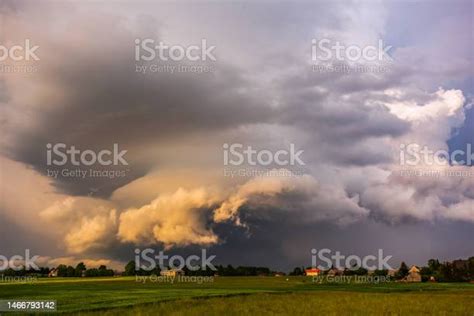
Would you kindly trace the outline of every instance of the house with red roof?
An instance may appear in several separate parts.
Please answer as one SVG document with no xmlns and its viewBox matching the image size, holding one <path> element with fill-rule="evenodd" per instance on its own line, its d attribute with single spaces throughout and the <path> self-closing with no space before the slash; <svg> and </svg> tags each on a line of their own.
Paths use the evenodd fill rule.
<svg viewBox="0 0 474 316">
<path fill-rule="evenodd" d="M 319 276 L 320 272 L 321 272 L 320 269 L 314 268 L 309 268 L 305 270 L 305 275 L 308 276 Z"/>
</svg>

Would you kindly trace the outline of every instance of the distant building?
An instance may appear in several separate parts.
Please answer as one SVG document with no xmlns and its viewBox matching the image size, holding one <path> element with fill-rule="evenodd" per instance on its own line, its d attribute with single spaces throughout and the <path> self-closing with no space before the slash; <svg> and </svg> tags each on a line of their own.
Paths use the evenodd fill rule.
<svg viewBox="0 0 474 316">
<path fill-rule="evenodd" d="M 170 269 L 166 270 L 160 271 L 160 275 L 163 276 L 175 277 L 176 276 L 184 276 L 185 274 L 186 273 L 182 270 L 176 269 Z"/>
<path fill-rule="evenodd" d="M 287 275 L 283 272 L 277 272 L 273 275 L 276 277 L 281 277 Z"/>
<path fill-rule="evenodd" d="M 305 270 L 305 275 L 308 276 L 319 276 L 320 273 L 320 269 L 314 268 L 310 268 Z"/>
<path fill-rule="evenodd" d="M 388 276 L 391 277 L 395 277 L 397 275 L 398 271 L 398 269 L 389 269 L 387 273 Z"/>
<path fill-rule="evenodd" d="M 421 277 L 420 271 L 417 267 L 413 265 L 408 272 L 408 274 L 405 278 L 405 281 L 408 282 L 421 282 L 422 278 Z"/>
<path fill-rule="evenodd" d="M 54 268 L 49 272 L 48 277 L 58 277 L 58 271 L 60 271 L 56 268 Z"/>
</svg>

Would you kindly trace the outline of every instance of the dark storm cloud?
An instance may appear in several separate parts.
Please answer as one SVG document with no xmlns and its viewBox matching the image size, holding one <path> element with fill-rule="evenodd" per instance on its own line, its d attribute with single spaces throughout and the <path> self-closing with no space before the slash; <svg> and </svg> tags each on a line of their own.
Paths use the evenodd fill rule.
<svg viewBox="0 0 474 316">
<path fill-rule="evenodd" d="M 398 136 L 409 130 L 408 124 L 389 113 L 388 109 L 378 106 L 371 108 L 354 100 L 354 103 L 341 101 L 336 99 L 332 99 L 322 103 L 315 102 L 310 104 L 302 105 L 298 107 L 298 111 L 294 111 L 294 107 L 288 107 L 282 116 L 284 119 L 284 123 L 297 126 L 319 132 L 317 136 L 330 141 L 349 142 L 366 139 L 369 137 Z"/>
<path fill-rule="evenodd" d="M 390 153 L 375 152 L 369 149 L 365 143 L 369 140 L 385 137 L 395 138 L 409 132 L 411 127 L 409 123 L 393 115 L 383 103 L 388 97 L 382 93 L 384 89 L 397 87 L 400 81 L 389 76 L 378 76 L 371 73 L 351 74 L 350 75 L 336 72 L 322 73 L 309 71 L 309 65 L 298 64 L 299 73 L 283 76 L 276 82 L 275 89 L 281 93 L 279 111 L 279 123 L 295 127 L 312 135 L 307 147 L 312 148 L 324 149 L 328 154 L 325 158 L 341 164 L 365 165 L 391 161 Z M 345 144 L 344 150 L 341 150 L 341 144 Z"/>
<path fill-rule="evenodd" d="M 341 227 L 327 222 L 310 224 L 305 222 L 304 216 L 298 225 L 288 222 L 286 217 L 275 216 L 272 220 L 264 219 L 255 219 L 249 222 L 251 235 L 245 235 L 243 229 L 223 226 L 216 229 L 217 233 L 226 234 L 226 244 L 216 245 L 209 249 L 209 253 L 216 254 L 216 261 L 225 264 L 231 263 L 235 265 L 261 265 L 288 272 L 297 266 L 311 266 L 311 249 L 329 248 L 333 254 L 338 251 L 345 255 L 355 254 L 359 256 L 372 255 L 377 255 L 378 249 L 383 249 L 385 255 L 393 255 L 389 262 L 396 269 L 402 260 L 410 264 L 424 265 L 429 258 L 438 258 L 442 260 L 450 260 L 461 257 L 466 258 L 474 252 L 473 246 L 466 242 L 474 237 L 472 233 L 472 225 L 465 223 L 441 222 L 434 224 L 427 223 L 405 224 L 393 226 L 369 221 L 364 221 L 345 227 Z M 460 245 L 455 249 L 449 246 L 453 244 Z"/>
<path fill-rule="evenodd" d="M 24 129 L 15 129 L 15 122 L 6 119 L 4 128 L 13 140 L 7 144 L 4 154 L 16 160 L 29 164 L 41 173 L 46 174 L 46 144 L 64 143 L 78 148 L 96 150 L 109 149 L 115 142 L 128 151 L 127 156 L 129 165 L 126 179 L 86 179 L 81 181 L 64 177 L 54 183 L 60 192 L 83 195 L 99 189 L 98 195 L 107 196 L 115 189 L 145 174 L 154 162 L 143 157 L 143 148 L 152 147 L 161 142 L 186 141 L 187 137 L 201 134 L 204 139 L 210 134 L 244 125 L 267 121 L 272 115 L 263 98 L 242 91 L 251 91 L 252 87 L 239 74 L 237 69 L 218 62 L 208 64 L 215 72 L 205 74 L 187 73 L 166 73 L 140 74 L 135 71 L 134 50 L 134 35 L 124 33 L 115 44 L 105 43 L 102 48 L 96 39 L 105 37 L 107 28 L 81 43 L 87 50 L 78 50 L 77 43 L 70 41 L 41 46 L 44 57 L 41 61 L 41 72 L 36 79 L 39 86 L 54 87 L 55 94 L 33 98 L 35 123 Z"/>
<path fill-rule="evenodd" d="M 0 254 L 8 257 L 24 254 L 25 249 L 30 249 L 33 254 L 44 254 L 48 253 L 52 250 L 50 244 L 55 242 L 54 238 L 45 234 L 38 238 L 39 235 L 31 234 L 31 229 L 28 229 L 10 220 L 3 215 L 4 210 L 0 206 L 0 216 L 2 216 L 2 220 L 0 222 L 0 235 L 1 245 Z"/>
</svg>

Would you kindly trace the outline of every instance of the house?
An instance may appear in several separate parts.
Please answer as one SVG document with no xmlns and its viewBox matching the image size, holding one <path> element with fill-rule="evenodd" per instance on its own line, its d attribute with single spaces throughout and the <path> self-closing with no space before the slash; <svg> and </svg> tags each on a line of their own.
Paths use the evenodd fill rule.
<svg viewBox="0 0 474 316">
<path fill-rule="evenodd" d="M 420 269 L 417 267 L 413 265 L 408 272 L 408 274 L 405 278 L 405 281 L 408 282 L 421 282 L 422 278 L 421 279 Z"/>
<path fill-rule="evenodd" d="M 314 268 L 310 268 L 305 270 L 305 275 L 308 276 L 319 276 L 320 273 L 320 269 Z"/>
<path fill-rule="evenodd" d="M 277 277 L 281 277 L 287 275 L 283 272 L 277 272 L 273 274 L 275 275 L 273 276 Z"/>
<path fill-rule="evenodd" d="M 176 269 L 170 269 L 166 270 L 160 271 L 160 275 L 163 276 L 173 277 L 180 276 L 184 276 L 185 274 L 186 273 L 182 270 Z"/>
<path fill-rule="evenodd" d="M 58 277 L 58 271 L 60 271 L 56 268 L 54 268 L 48 273 L 48 277 Z"/>
</svg>

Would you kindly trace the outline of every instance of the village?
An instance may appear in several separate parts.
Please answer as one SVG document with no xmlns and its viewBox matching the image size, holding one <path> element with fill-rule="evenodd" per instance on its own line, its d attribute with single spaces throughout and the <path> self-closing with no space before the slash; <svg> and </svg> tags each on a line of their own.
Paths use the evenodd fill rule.
<svg viewBox="0 0 474 316">
<path fill-rule="evenodd" d="M 135 276 L 137 282 L 159 282 L 163 283 L 186 282 L 196 282 L 200 283 L 213 282 L 215 277 L 226 276 L 248 276 L 271 277 L 305 276 L 310 277 L 313 283 L 374 283 L 391 282 L 410 283 L 433 282 L 467 282 L 474 283 L 474 257 L 465 260 L 461 259 L 442 263 L 435 259 L 429 259 L 427 266 L 422 267 L 414 265 L 408 267 L 403 261 L 398 269 L 382 270 L 367 270 L 362 268 L 346 269 L 329 268 L 324 270 L 312 267 L 305 268 L 297 267 L 289 273 L 274 271 L 266 267 L 261 267 L 237 266 L 239 267 L 217 265 L 215 270 L 208 269 L 197 271 L 191 271 L 186 269 L 155 269 L 151 271 L 146 271 L 142 269 L 135 270 L 134 261 L 129 262 L 123 271 L 116 271 L 103 266 L 97 268 L 87 269 L 83 263 L 79 263 L 76 267 L 61 265 L 52 269 L 42 268 L 38 271 L 29 273 L 22 271 L 22 275 L 32 275 L 52 278 L 59 277 L 95 277 L 99 276 L 106 277 Z M 20 273 L 6 270 L 1 274 L 7 276 L 17 275 Z M 206 277 L 206 279 L 198 279 L 194 277 Z"/>
</svg>

